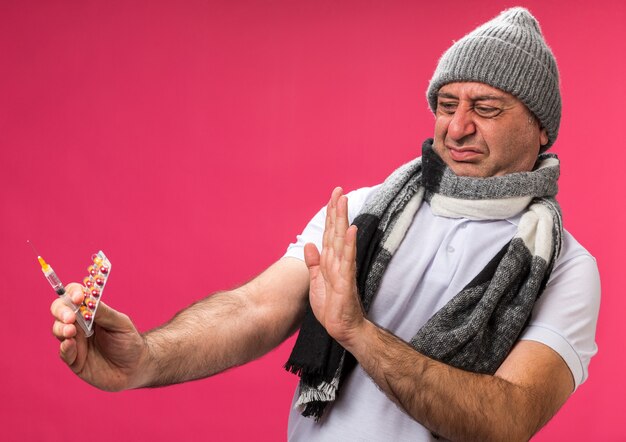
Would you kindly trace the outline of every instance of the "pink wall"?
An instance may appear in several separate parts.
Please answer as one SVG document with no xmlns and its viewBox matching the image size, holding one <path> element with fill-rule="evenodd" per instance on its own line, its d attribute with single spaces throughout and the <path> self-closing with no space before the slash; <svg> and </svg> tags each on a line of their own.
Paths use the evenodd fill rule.
<svg viewBox="0 0 626 442">
<path fill-rule="evenodd" d="M 7 1 L 0 2 L 0 245 L 0 286 L 3 297 L 0 421 L 0 439 L 58 441 L 76 437 L 96 442 L 114 440 L 283 440 L 295 377 L 282 370 L 291 342 L 259 361 L 208 380 L 162 389 L 107 394 L 78 381 L 58 359 L 48 309 L 53 297 L 25 240 L 31 239 L 65 282 L 82 278 L 90 254 L 102 248 L 114 263 L 105 301 L 130 315 L 142 331 L 156 326 L 193 301 L 209 293 L 241 283 L 277 259 L 336 184 L 349 189 L 381 181 L 394 167 L 416 155 L 422 140 L 432 133 L 433 120 L 423 96 L 438 57 L 454 40 L 513 3 L 509 1 L 470 2 L 443 0 L 435 2 L 319 1 Z M 624 127 L 626 14 L 623 1 L 530 1 L 525 4 L 539 19 L 561 67 L 565 115 L 555 149 L 563 163 L 560 198 L 567 227 L 597 258 L 602 274 L 603 298 L 597 341 L 601 350 L 590 366 L 590 377 L 536 440 L 626 440 L 623 409 L 626 324 L 623 270 L 625 243 Z"/>
</svg>

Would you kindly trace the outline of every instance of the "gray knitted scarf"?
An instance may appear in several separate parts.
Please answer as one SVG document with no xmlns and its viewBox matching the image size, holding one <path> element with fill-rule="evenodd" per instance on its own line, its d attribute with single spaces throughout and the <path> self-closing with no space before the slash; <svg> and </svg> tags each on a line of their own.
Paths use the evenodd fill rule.
<svg viewBox="0 0 626 442">
<path fill-rule="evenodd" d="M 529 320 L 534 304 L 545 287 L 561 247 L 562 225 L 559 205 L 554 198 L 558 191 L 559 161 L 555 154 L 540 154 L 533 171 L 486 178 L 457 177 L 432 149 L 432 138 L 424 142 L 422 156 L 394 171 L 368 199 L 353 223 L 358 226 L 357 243 L 357 287 L 364 310 L 368 311 L 380 284 L 384 272 L 402 240 L 422 202 L 427 201 L 436 215 L 449 217 L 475 219 L 504 219 L 523 212 L 516 234 L 471 282 L 428 320 L 410 341 L 410 345 L 424 355 L 452 366 L 479 373 L 493 374 L 508 354 Z M 343 381 L 356 363 L 355 359 L 329 336 L 313 314 L 309 306 L 286 368 L 301 377 L 299 398 L 296 405 L 303 415 L 320 419 L 328 403 L 335 400 Z"/>
</svg>

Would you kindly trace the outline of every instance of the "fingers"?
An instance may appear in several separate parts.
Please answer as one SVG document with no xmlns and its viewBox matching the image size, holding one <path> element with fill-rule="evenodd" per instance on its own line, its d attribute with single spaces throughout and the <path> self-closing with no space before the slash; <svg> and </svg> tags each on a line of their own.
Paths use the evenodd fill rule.
<svg viewBox="0 0 626 442">
<path fill-rule="evenodd" d="M 327 208 L 326 224 L 324 235 L 324 246 L 318 261 L 319 252 L 313 246 L 305 247 L 305 260 L 312 271 L 310 264 L 319 262 L 319 267 L 315 268 L 315 274 L 320 273 L 323 278 L 326 287 L 324 291 L 330 293 L 336 293 L 339 297 L 334 296 L 330 297 L 340 303 L 352 298 L 355 292 L 356 258 L 356 244 L 357 226 L 350 226 L 348 214 L 348 200 L 339 186 L 333 192 Z M 339 302 L 339 298 L 345 300 Z"/>
<path fill-rule="evenodd" d="M 71 283 L 66 286 L 66 296 L 72 303 L 78 307 L 82 304 L 84 297 L 83 286 L 77 283 Z"/>
<path fill-rule="evenodd" d="M 348 201 L 346 196 L 340 195 L 336 203 L 334 226 L 334 237 L 332 246 L 334 251 L 335 256 L 339 258 L 343 257 L 345 237 L 349 225 L 348 216 Z"/>
<path fill-rule="evenodd" d="M 68 301 L 66 299 L 75 299 L 72 295 L 68 294 L 62 298 L 56 299 L 51 305 L 50 309 L 53 316 L 56 320 L 66 324 L 70 324 L 74 323 L 76 318 L 75 311 L 68 305 Z"/>
<path fill-rule="evenodd" d="M 327 208 L 321 255 L 313 244 L 307 244 L 304 251 L 305 259 L 311 275 L 310 302 L 317 319 L 325 327 L 329 334 L 340 341 L 352 330 L 362 322 L 363 314 L 356 287 L 356 242 L 357 230 L 356 226 L 350 226 L 348 214 L 348 200 L 339 186 L 333 191 Z"/>
<path fill-rule="evenodd" d="M 71 366 L 76 361 L 77 353 L 77 347 L 75 339 L 67 339 L 61 342 L 60 349 L 59 353 L 62 360 L 67 364 Z"/>
<path fill-rule="evenodd" d="M 320 254 L 316 246 L 311 243 L 306 244 L 304 249 L 305 261 L 309 271 L 310 284 L 309 289 L 309 301 L 315 315 L 319 322 L 323 323 L 325 315 L 324 314 L 324 303 L 326 291 L 325 290 L 325 281 L 320 275 Z"/>
<path fill-rule="evenodd" d="M 54 336 L 58 339 L 62 341 L 62 340 L 71 338 L 75 337 L 77 332 L 75 324 L 67 324 L 60 321 L 55 321 L 53 325 L 52 332 Z"/>
<path fill-rule="evenodd" d="M 344 256 L 346 236 L 349 227 L 348 208 L 348 200 L 340 186 L 333 190 L 330 200 L 328 204 L 323 237 L 323 245 L 321 261 L 321 266 L 324 268 L 329 266 L 338 265 Z"/>
<path fill-rule="evenodd" d="M 304 256 L 306 265 L 310 269 L 320 265 L 320 254 L 315 244 L 311 243 L 306 243 L 304 249 Z"/>
<path fill-rule="evenodd" d="M 331 194 L 331 198 L 327 206 L 327 211 L 325 223 L 325 227 L 322 244 L 323 248 L 330 248 L 332 245 L 333 235 L 335 230 L 335 226 L 336 212 L 337 202 L 343 192 L 341 187 L 336 187 Z"/>
<path fill-rule="evenodd" d="M 347 229 L 345 237 L 343 252 L 340 271 L 343 274 L 347 274 L 348 272 L 353 275 L 356 273 L 356 244 L 357 228 L 354 224 Z"/>
<path fill-rule="evenodd" d="M 56 299 L 51 305 L 50 309 L 52 314 L 55 319 L 52 329 L 53 335 L 61 341 L 60 348 L 60 358 L 69 365 L 75 362 L 77 355 L 77 346 L 75 338 L 77 334 L 77 329 L 75 323 L 76 318 L 75 311 L 78 306 L 82 303 L 84 296 L 82 286 L 79 284 L 73 283 L 66 286 L 66 294 L 61 298 Z"/>
</svg>

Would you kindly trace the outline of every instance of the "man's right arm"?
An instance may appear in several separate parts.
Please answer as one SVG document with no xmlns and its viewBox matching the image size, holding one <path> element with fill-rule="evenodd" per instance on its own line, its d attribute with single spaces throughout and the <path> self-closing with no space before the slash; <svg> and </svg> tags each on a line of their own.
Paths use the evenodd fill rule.
<svg viewBox="0 0 626 442">
<path fill-rule="evenodd" d="M 61 340 L 60 355 L 75 373 L 89 383 L 104 390 L 113 391 L 139 387 L 167 385 L 209 376 L 260 357 L 281 343 L 296 330 L 302 319 L 307 301 L 309 278 L 308 270 L 304 262 L 293 258 L 283 258 L 251 281 L 236 289 L 212 295 L 179 312 L 167 323 L 142 335 L 138 333 L 128 317 L 101 303 L 95 319 L 96 333 L 87 340 L 81 332 L 76 330 L 73 312 L 59 299 L 52 304 L 51 310 L 56 320 L 53 327 L 53 334 Z M 80 296 L 79 286 L 67 287 L 77 301 Z"/>
</svg>

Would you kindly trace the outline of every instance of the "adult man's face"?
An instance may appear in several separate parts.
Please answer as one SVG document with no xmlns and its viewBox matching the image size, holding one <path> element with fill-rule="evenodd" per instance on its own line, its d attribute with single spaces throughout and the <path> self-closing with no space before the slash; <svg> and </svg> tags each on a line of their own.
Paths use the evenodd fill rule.
<svg viewBox="0 0 626 442">
<path fill-rule="evenodd" d="M 436 115 L 434 149 L 453 172 L 460 176 L 486 177 L 531 170 L 535 163 L 541 145 L 548 142 L 547 132 L 540 128 L 538 122 L 523 103 L 512 95 L 482 83 L 472 82 L 457 82 L 444 85 L 439 89 Z"/>
</svg>

